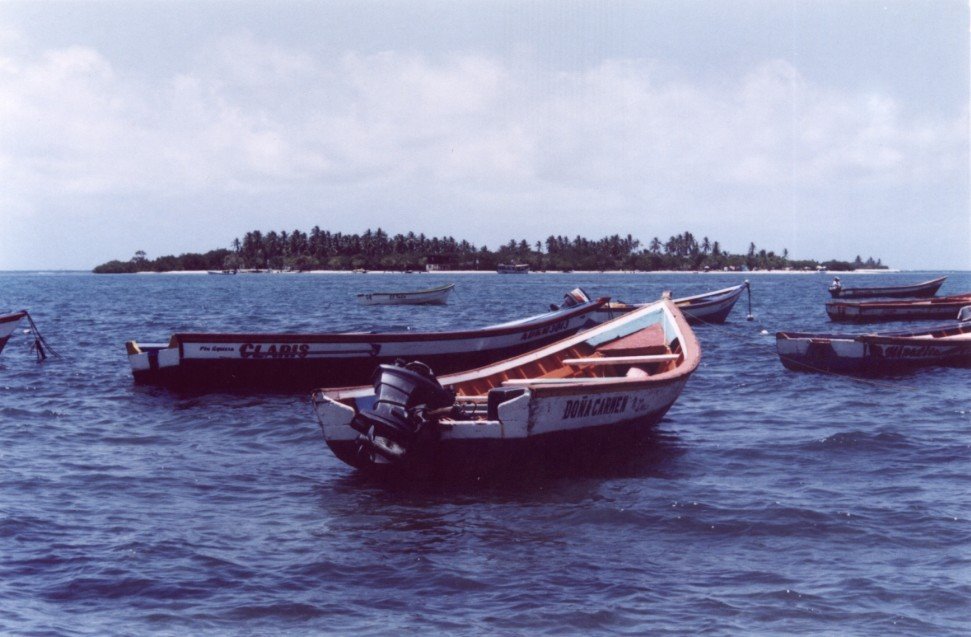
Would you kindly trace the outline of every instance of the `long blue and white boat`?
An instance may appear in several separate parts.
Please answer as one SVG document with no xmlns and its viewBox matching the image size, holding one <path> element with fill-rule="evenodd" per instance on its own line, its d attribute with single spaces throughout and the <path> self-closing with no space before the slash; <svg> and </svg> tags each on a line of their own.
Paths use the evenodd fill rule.
<svg viewBox="0 0 971 637">
<path fill-rule="evenodd" d="M 341 386 L 368 382 L 375 368 L 382 364 L 419 359 L 446 373 L 468 369 L 523 353 L 597 324 L 592 314 L 606 303 L 606 298 L 506 323 L 475 329 L 436 332 L 254 333 L 176 333 L 165 343 L 126 342 L 126 349 L 136 383 L 160 384 L 186 390 L 237 389 L 309 391 L 321 386 Z"/>
</svg>

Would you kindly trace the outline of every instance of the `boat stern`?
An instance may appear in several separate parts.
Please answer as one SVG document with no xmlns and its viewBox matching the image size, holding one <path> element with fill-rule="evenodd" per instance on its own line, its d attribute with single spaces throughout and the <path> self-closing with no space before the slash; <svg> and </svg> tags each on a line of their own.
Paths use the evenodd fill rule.
<svg viewBox="0 0 971 637">
<path fill-rule="evenodd" d="M 178 367 L 180 363 L 180 352 L 179 348 L 166 343 L 139 343 L 133 340 L 126 342 L 126 350 L 134 377 L 136 382 L 155 382 L 168 370 Z"/>
</svg>

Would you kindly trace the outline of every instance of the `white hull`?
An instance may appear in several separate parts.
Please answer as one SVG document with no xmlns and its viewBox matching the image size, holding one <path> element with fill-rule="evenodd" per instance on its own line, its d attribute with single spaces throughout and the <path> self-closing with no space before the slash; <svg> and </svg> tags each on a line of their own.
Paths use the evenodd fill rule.
<svg viewBox="0 0 971 637">
<path fill-rule="evenodd" d="M 175 334 L 168 344 L 128 343 L 127 348 L 133 374 L 136 381 L 179 386 L 196 390 L 211 387 L 299 388 L 308 392 L 314 388 L 367 382 L 377 365 L 399 359 L 424 361 L 438 369 L 456 371 L 512 356 L 594 325 L 591 315 L 600 302 L 583 307 L 562 310 L 490 327 L 450 332 L 259 334 Z"/>
<path fill-rule="evenodd" d="M 357 302 L 362 305 L 427 305 L 431 304 L 438 305 L 446 304 L 449 295 L 454 287 L 454 284 L 435 289 L 409 292 L 381 292 L 357 294 Z"/>
<path fill-rule="evenodd" d="M 597 429 L 644 419 L 644 424 L 653 424 L 654 416 L 662 416 L 678 398 L 687 380 L 687 376 L 669 383 L 633 382 L 600 390 L 591 388 L 558 395 L 530 387 L 520 396 L 500 405 L 498 409 L 498 418 L 494 420 L 467 420 L 443 419 L 439 422 L 441 443 L 472 440 L 515 441 L 542 438 L 547 435 Z M 329 442 L 353 442 L 360 434 L 350 426 L 355 414 L 355 409 L 338 401 L 328 401 L 317 404 L 317 414 L 325 440 Z"/>
</svg>

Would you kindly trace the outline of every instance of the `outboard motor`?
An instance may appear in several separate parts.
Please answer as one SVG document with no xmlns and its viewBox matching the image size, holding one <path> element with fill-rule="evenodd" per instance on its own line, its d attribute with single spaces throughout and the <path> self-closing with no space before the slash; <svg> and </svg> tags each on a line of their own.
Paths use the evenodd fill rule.
<svg viewBox="0 0 971 637">
<path fill-rule="evenodd" d="M 581 288 L 578 287 L 565 294 L 561 308 L 567 308 L 574 307 L 591 301 L 591 299 L 587 293 Z"/>
<path fill-rule="evenodd" d="M 971 321 L 971 305 L 961 308 L 958 315 L 957 320 L 963 322 L 967 321 Z"/>
<path fill-rule="evenodd" d="M 428 411 L 453 406 L 455 397 L 454 392 L 443 388 L 427 365 L 416 361 L 405 364 L 399 361 L 392 365 L 380 365 L 374 374 L 373 383 L 377 400 L 371 409 L 362 410 L 352 421 L 351 426 L 361 433 L 358 452 L 368 457 L 370 461 L 382 463 L 401 461 L 414 446 L 433 439 L 436 433 L 432 425 L 435 419 L 428 416 Z"/>
</svg>

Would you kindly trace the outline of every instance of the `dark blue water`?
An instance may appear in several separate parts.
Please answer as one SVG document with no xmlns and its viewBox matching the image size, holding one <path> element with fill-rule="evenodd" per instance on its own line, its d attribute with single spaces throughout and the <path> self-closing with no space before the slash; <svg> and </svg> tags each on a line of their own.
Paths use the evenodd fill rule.
<svg viewBox="0 0 971 637">
<path fill-rule="evenodd" d="M 929 369 L 877 382 L 788 372 L 777 361 L 772 334 L 777 330 L 830 330 L 823 306 L 827 275 L 752 275 L 755 321 L 746 323 L 744 296 L 726 325 L 697 327 L 704 353 L 701 366 L 648 445 L 623 462 L 492 482 L 393 487 L 364 479 L 329 454 L 304 395 L 183 395 L 132 386 L 124 340 L 161 341 L 177 330 L 266 330 L 431 329 L 488 324 L 542 311 L 574 285 L 627 301 L 650 300 L 667 288 L 682 296 L 735 284 L 742 277 L 722 275 L 374 275 L 124 276 L 0 274 L 0 306 L 29 309 L 46 337 L 63 358 L 37 365 L 22 334 L 0 355 L 0 633 L 21 635 L 420 634 L 488 635 L 661 634 L 742 634 L 965 635 L 971 626 L 971 369 Z M 449 307 L 360 308 L 350 303 L 353 292 L 400 287 L 427 287 L 448 279 L 459 284 Z M 845 285 L 914 282 L 932 277 L 923 273 L 844 278 Z M 952 273 L 941 294 L 971 291 L 971 275 Z"/>
</svg>

